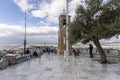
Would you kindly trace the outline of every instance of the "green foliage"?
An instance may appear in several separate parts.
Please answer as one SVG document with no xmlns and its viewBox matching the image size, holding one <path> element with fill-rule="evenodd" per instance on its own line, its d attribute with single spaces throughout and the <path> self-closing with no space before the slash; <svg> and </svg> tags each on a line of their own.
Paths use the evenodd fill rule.
<svg viewBox="0 0 120 80">
<path fill-rule="evenodd" d="M 0 54 L 0 59 L 3 57 L 1 53 Z"/>
<path fill-rule="evenodd" d="M 87 0 L 85 1 L 86 5 L 86 6 L 79 5 L 76 10 L 76 16 L 72 22 L 71 23 L 69 29 L 69 38 L 71 43 L 73 44 L 80 41 L 84 43 L 86 43 L 90 41 L 91 40 L 93 40 L 93 38 L 98 38 L 99 40 L 102 39 L 107 39 L 120 34 L 120 0 L 109 0 L 109 2 L 105 3 L 103 3 L 103 0 Z"/>
</svg>

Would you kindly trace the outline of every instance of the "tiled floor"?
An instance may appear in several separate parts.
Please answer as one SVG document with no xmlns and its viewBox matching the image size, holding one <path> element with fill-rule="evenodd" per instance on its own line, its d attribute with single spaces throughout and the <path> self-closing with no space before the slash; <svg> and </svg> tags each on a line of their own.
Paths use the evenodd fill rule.
<svg viewBox="0 0 120 80">
<path fill-rule="evenodd" d="M 76 59 L 72 56 L 69 56 L 69 61 L 65 61 L 64 57 L 62 56 L 57 56 L 53 55 L 43 54 L 41 58 L 35 58 L 30 60 L 16 65 L 10 66 L 7 69 L 3 70 L 0 71 L 0 80 L 120 80 L 120 63 L 118 64 L 101 64 L 96 61 L 91 60 L 90 58 L 81 56 Z"/>
</svg>

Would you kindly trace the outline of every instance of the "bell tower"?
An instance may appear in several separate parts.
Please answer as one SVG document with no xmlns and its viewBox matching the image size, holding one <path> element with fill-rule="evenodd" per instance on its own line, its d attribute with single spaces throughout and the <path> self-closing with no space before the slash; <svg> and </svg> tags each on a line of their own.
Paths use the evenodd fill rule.
<svg viewBox="0 0 120 80">
<path fill-rule="evenodd" d="M 59 24 L 58 37 L 58 55 L 63 54 L 64 54 L 64 52 L 66 49 L 65 44 L 66 46 L 66 13 L 64 9 L 63 11 L 60 15 L 58 19 L 59 20 Z M 69 23 L 70 21 L 70 15 L 69 17 Z"/>
</svg>

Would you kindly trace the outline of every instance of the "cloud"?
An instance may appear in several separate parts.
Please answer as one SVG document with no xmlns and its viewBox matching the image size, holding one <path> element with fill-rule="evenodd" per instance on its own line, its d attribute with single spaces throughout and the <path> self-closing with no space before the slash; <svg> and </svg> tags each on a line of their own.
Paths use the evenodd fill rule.
<svg viewBox="0 0 120 80">
<path fill-rule="evenodd" d="M 47 16 L 48 15 L 44 12 L 39 10 L 34 10 L 33 12 L 32 10 L 32 15 L 35 17 L 43 18 Z"/>
<path fill-rule="evenodd" d="M 63 11 L 63 9 L 66 9 L 66 0 L 40 0 L 39 2 L 35 2 L 39 0 L 13 0 L 16 5 L 18 5 L 18 6 L 21 10 L 21 11 L 25 12 L 25 6 L 26 8 L 26 9 L 32 17 L 37 18 L 38 18 L 42 21 L 39 21 L 39 23 L 36 23 L 44 26 L 37 27 L 33 26 L 35 27 L 28 27 L 27 30 L 27 38 L 29 42 L 30 43 L 35 42 L 37 43 L 45 41 L 46 42 L 55 42 L 56 44 L 57 40 L 57 33 L 58 27 L 53 26 L 49 26 L 53 24 L 57 25 L 58 23 L 58 18 Z M 10 37 L 14 37 L 18 38 L 19 36 L 19 40 L 23 40 L 24 34 L 24 27 L 22 27 L 19 25 L 6 25 L 6 32 L 4 27 L 4 29 L 5 33 L 0 35 L 1 36 L 8 37 L 8 34 L 12 36 Z M 69 3 L 69 14 L 71 17 L 71 19 L 73 19 L 75 15 L 75 11 L 76 7 L 81 0 L 71 0 Z M 8 30 L 11 26 L 13 28 L 10 31 Z M 5 27 L 5 24 L 4 25 Z M 9 32 L 11 33 L 8 33 Z"/>
<path fill-rule="evenodd" d="M 34 4 L 31 4 L 27 1 L 29 0 L 13 0 L 13 1 L 17 6 L 18 4 L 19 9 L 20 8 L 24 13 L 26 8 L 27 11 L 30 10 L 34 8 Z"/>
<path fill-rule="evenodd" d="M 17 25 L 12 26 L 14 25 L 1 24 L 0 25 L 0 37 L 4 37 L 11 36 L 15 35 L 15 33 L 19 34 L 17 33 L 23 33 L 24 32 L 23 28 Z M 1 35 L 2 34 L 4 35 Z"/>
<path fill-rule="evenodd" d="M 27 27 L 27 40 L 28 44 L 31 43 L 31 44 L 34 43 L 40 43 L 44 42 L 53 43 L 57 43 L 57 34 L 58 28 L 56 27 L 42 26 L 38 27 Z M 23 43 L 24 35 L 24 27 L 23 27 L 19 25 L 14 25 L 0 24 L 0 37 L 1 41 L 0 39 L 0 44 L 4 43 L 8 44 L 6 43 L 11 44 L 21 44 Z"/>
<path fill-rule="evenodd" d="M 51 2 L 49 3 L 44 1 L 38 5 L 40 5 L 43 6 L 37 9 L 38 10 L 33 10 L 32 13 L 32 15 L 36 17 L 45 18 L 47 15 L 46 21 L 49 22 L 58 24 L 58 19 L 59 15 L 63 12 L 63 9 L 66 9 L 66 0 L 51 0 Z M 69 14 L 71 17 L 72 20 L 75 16 L 75 10 L 77 7 L 81 2 L 81 0 L 71 0 L 69 3 L 69 8 L 68 6 L 69 10 Z M 45 16 L 41 16 L 38 14 L 41 14 L 41 11 L 44 15 Z"/>
<path fill-rule="evenodd" d="M 31 44 L 36 43 L 41 43 L 45 42 L 52 43 L 57 43 L 57 39 L 58 39 L 57 35 L 58 27 L 56 26 L 49 26 L 53 24 L 51 23 L 58 24 L 58 19 L 59 15 L 64 11 L 62 10 L 66 8 L 66 0 L 11 0 L 22 10 L 20 11 L 25 12 L 25 7 L 26 9 L 27 10 L 30 17 L 32 16 L 32 17 L 36 18 L 36 17 L 40 19 L 39 23 L 37 21 L 37 24 L 39 24 L 43 25 L 38 27 L 35 26 L 31 27 L 27 27 L 27 41 L 28 45 L 30 42 Z M 20 25 L 12 25 L 4 24 L 0 24 L 0 44 L 3 43 L 19 44 L 23 44 L 24 34 L 24 27 Z M 77 5 L 81 4 L 81 0 L 69 0 L 69 14 L 71 17 L 71 19 L 73 19 L 75 15 L 75 10 L 77 6 Z M 113 42 L 116 39 L 112 39 Z M 103 0 L 106 2 L 107 2 L 107 0 Z M 82 3 L 83 5 L 85 4 L 83 3 Z M 31 25 L 33 25 L 32 22 Z"/>
<path fill-rule="evenodd" d="M 63 9 L 66 9 L 66 0 L 49 0 L 51 1 L 47 0 L 42 0 L 38 2 L 35 2 L 38 0 L 31 0 L 33 1 L 29 0 L 14 0 L 14 3 L 18 5 L 21 9 L 23 11 L 25 11 L 25 7 L 26 5 L 26 9 L 31 11 L 30 12 L 29 14 L 31 14 L 31 16 L 44 19 L 47 21 L 45 22 L 52 23 L 58 24 L 58 19 L 59 15 L 63 12 Z M 72 21 L 75 16 L 75 10 L 79 4 L 85 4 L 80 2 L 82 2 L 82 0 L 69 0 L 69 7 L 68 5 L 69 9 L 69 14 L 71 17 L 71 19 Z"/>
<path fill-rule="evenodd" d="M 71 17 L 71 19 L 72 21 L 75 16 L 75 11 L 78 5 L 81 4 L 81 0 L 72 0 L 69 4 L 69 14 Z"/>
<path fill-rule="evenodd" d="M 33 0 L 31 4 L 30 2 L 32 1 L 28 0 L 14 0 L 15 4 L 16 4 L 20 7 L 22 11 L 25 11 L 25 5 L 28 11 L 29 9 L 30 11 L 31 16 L 43 19 L 46 19 L 44 20 L 48 23 L 51 23 L 58 24 L 58 19 L 59 15 L 63 12 L 63 9 L 66 9 L 66 0 L 49 0 L 51 1 L 46 0 L 42 0 L 38 2 L 35 1 L 37 0 Z M 81 2 L 81 0 L 71 0 L 69 3 L 69 14 L 71 17 L 72 20 L 75 16 L 75 10 L 78 4 L 79 5 Z"/>
<path fill-rule="evenodd" d="M 40 18 L 45 18 L 46 16 L 46 21 L 49 22 L 54 23 L 58 23 L 58 17 L 62 11 L 64 7 L 65 4 L 64 1 L 58 0 L 51 0 L 51 2 L 48 2 L 43 0 L 39 5 L 38 9 L 34 10 L 31 11 L 32 16 Z M 58 3 L 59 3 L 59 4 L 58 5 Z"/>
</svg>

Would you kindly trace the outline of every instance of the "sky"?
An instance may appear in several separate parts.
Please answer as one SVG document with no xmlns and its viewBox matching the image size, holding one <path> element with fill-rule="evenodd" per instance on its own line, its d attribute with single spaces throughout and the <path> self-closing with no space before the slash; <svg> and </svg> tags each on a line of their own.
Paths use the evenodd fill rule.
<svg viewBox="0 0 120 80">
<path fill-rule="evenodd" d="M 14 44 L 23 45 L 24 37 L 24 32 L 25 26 L 24 28 L 25 18 L 25 9 L 26 11 L 26 16 L 27 34 L 27 44 L 34 44 L 51 43 L 57 43 L 58 41 L 58 28 L 59 24 L 58 22 L 58 18 L 63 11 L 65 8 L 66 10 L 66 0 L 0 0 L 0 44 Z M 75 11 L 76 7 L 80 1 L 81 0 L 69 0 L 69 15 L 71 15 L 71 20 L 75 15 Z"/>
<path fill-rule="evenodd" d="M 25 18 L 25 9 L 26 11 L 26 16 L 27 34 L 27 44 L 40 44 L 47 43 L 45 44 L 52 43 L 57 43 L 58 41 L 58 26 L 59 28 L 58 18 L 63 11 L 65 8 L 66 10 L 66 0 L 0 0 L 0 44 L 12 44 L 23 45 L 24 37 L 24 32 L 25 26 L 24 28 Z M 68 0 L 69 2 L 69 15 L 71 16 L 71 20 L 74 18 L 75 14 L 75 10 L 78 4 L 79 5 L 81 2 L 81 0 Z"/>
</svg>

